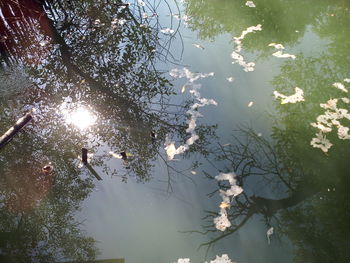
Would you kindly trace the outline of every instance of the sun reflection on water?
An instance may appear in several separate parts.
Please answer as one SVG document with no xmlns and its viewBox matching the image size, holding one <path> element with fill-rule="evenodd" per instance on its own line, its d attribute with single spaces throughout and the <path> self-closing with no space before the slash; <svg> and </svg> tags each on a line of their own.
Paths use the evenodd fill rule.
<svg viewBox="0 0 350 263">
<path fill-rule="evenodd" d="M 84 130 L 94 125 L 97 119 L 96 115 L 86 106 L 80 105 L 69 105 L 70 107 L 67 106 L 67 103 L 63 103 L 60 108 L 60 112 L 62 113 L 66 123 L 69 124 L 76 126 L 79 130 Z"/>
</svg>

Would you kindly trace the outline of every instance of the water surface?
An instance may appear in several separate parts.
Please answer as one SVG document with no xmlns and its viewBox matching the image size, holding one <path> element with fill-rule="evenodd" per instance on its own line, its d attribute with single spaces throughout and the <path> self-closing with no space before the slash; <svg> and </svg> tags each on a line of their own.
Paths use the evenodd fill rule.
<svg viewBox="0 0 350 263">
<path fill-rule="evenodd" d="M 233 262 L 348 262 L 350 229 L 348 192 L 349 120 L 348 110 L 350 21 L 349 1 L 293 1 L 273 0 L 254 2 L 255 7 L 249 7 L 245 1 L 228 0 L 216 1 L 100 1 L 4 1 L 0 4 L 1 100 L 0 134 L 4 133 L 24 114 L 30 112 L 34 118 L 1 150 L 0 161 L 1 186 L 0 227 L 0 255 L 3 262 L 84 262 L 97 259 L 124 258 L 126 262 L 177 262 L 179 258 L 190 258 L 192 263 L 214 260 L 217 255 L 227 254 Z M 230 189 L 229 182 L 214 179 L 221 173 L 236 173 L 236 185 L 244 191 L 226 203 L 218 192 Z M 218 230 L 213 220 L 219 216 L 223 206 L 231 225 L 223 231 Z M 82 163 L 81 148 L 88 148 L 88 166 Z M 303 91 L 303 96 L 293 100 L 296 86 Z M 248 69 L 245 65 L 250 62 L 255 64 Z M 272 227 L 273 235 L 266 235 Z"/>
</svg>

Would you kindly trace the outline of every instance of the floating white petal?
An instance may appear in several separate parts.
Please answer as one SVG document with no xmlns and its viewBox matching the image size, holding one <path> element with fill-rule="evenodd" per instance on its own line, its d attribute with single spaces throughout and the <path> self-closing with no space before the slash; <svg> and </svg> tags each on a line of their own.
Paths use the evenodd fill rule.
<svg viewBox="0 0 350 263">
<path fill-rule="evenodd" d="M 334 83 L 333 82 L 333 86 L 337 88 L 342 91 L 347 93 L 348 91 L 346 87 L 345 89 L 345 87 L 342 83 L 338 82 Z"/>
<path fill-rule="evenodd" d="M 269 244 L 270 244 L 270 240 L 271 234 L 272 236 L 274 232 L 274 228 L 272 227 L 268 229 L 266 235 L 267 235 L 268 243 Z"/>
<path fill-rule="evenodd" d="M 267 46 L 271 46 L 276 48 L 277 49 L 285 49 L 283 45 L 281 44 L 273 43 L 271 43 Z"/>
<path fill-rule="evenodd" d="M 232 261 L 231 260 L 228 256 L 227 254 L 222 254 L 222 256 L 218 256 L 218 254 L 215 259 L 210 261 L 209 263 L 235 263 L 237 262 Z M 190 263 L 190 259 L 188 258 L 182 258 L 178 259 L 177 263 Z M 207 263 L 209 262 L 204 262 Z"/>
<path fill-rule="evenodd" d="M 175 155 L 183 153 L 188 150 L 191 145 L 195 143 L 199 138 L 195 131 L 197 118 L 203 116 L 198 112 L 198 108 L 208 105 L 217 105 L 216 101 L 212 99 L 201 98 L 201 96 L 198 90 L 200 89 L 201 85 L 199 84 L 193 84 L 194 81 L 203 78 L 214 75 L 214 73 L 212 72 L 206 74 L 200 73 L 194 73 L 190 72 L 187 68 L 181 69 L 172 69 L 169 74 L 173 77 L 180 78 L 186 77 L 190 81 L 182 87 L 182 91 L 185 91 L 184 87 L 191 87 L 190 94 L 194 97 L 197 102 L 193 104 L 187 112 L 190 116 L 190 119 L 187 121 L 188 125 L 186 132 L 190 134 L 191 136 L 184 145 L 180 145 L 177 149 L 174 142 L 167 139 L 165 143 L 165 149 L 169 160 L 173 159 Z"/>
<path fill-rule="evenodd" d="M 256 31 L 261 31 L 262 29 L 261 23 L 256 26 L 252 26 L 243 31 L 239 37 L 234 37 L 234 41 L 236 45 L 236 49 L 232 52 L 231 56 L 234 61 L 231 63 L 234 64 L 236 63 L 243 67 L 243 71 L 249 72 L 254 71 L 255 63 L 253 62 L 246 62 L 243 57 L 240 53 L 242 49 L 242 41 L 245 37 L 247 34 L 252 33 Z"/>
<path fill-rule="evenodd" d="M 316 121 L 318 122 L 310 123 L 310 125 L 320 130 L 314 139 L 313 137 L 310 143 L 314 148 L 320 148 L 324 152 L 328 152 L 329 148 L 331 148 L 332 144 L 325 136 L 325 133 L 330 133 L 333 129 L 334 126 L 337 130 L 337 134 L 339 139 L 344 140 L 350 139 L 349 131 L 348 127 L 342 125 L 340 121 L 344 119 L 350 120 L 350 114 L 347 109 L 338 108 L 338 102 L 342 102 L 347 104 L 350 103 L 350 99 L 346 97 L 330 99 L 325 103 L 321 103 L 319 106 L 325 110 L 324 114 L 317 116 Z M 347 90 L 342 83 L 336 82 L 331 85 L 335 87 L 343 91 L 343 92 L 347 92 Z"/>
<path fill-rule="evenodd" d="M 220 189 L 219 191 L 223 201 L 222 203 L 229 204 L 231 203 L 230 197 L 234 198 L 243 192 L 242 188 L 236 184 L 235 173 L 233 172 L 231 173 L 221 173 L 217 176 L 214 177 L 218 181 L 222 181 L 226 180 L 230 183 L 230 187 L 228 190 L 224 191 Z M 227 210 L 225 210 L 231 206 L 224 206 L 220 205 L 220 212 L 218 217 L 214 218 L 214 222 L 216 229 L 220 230 L 221 231 L 225 231 L 229 226 L 230 228 L 231 224 L 227 216 Z"/>
<path fill-rule="evenodd" d="M 282 94 L 276 91 L 273 93 L 276 99 L 278 98 L 282 98 L 281 103 L 282 104 L 290 103 L 294 103 L 304 101 L 304 99 L 303 94 L 304 96 L 303 90 L 297 87 L 295 87 L 295 94 L 288 96 Z"/>
<path fill-rule="evenodd" d="M 200 49 L 204 50 L 204 47 L 198 44 L 194 43 L 193 46 Z"/>
<path fill-rule="evenodd" d="M 272 54 L 274 56 L 280 58 L 290 58 L 295 59 L 296 57 L 296 56 L 291 54 L 285 53 L 284 53 L 280 50 Z"/>
<path fill-rule="evenodd" d="M 321 131 L 318 133 L 317 133 L 315 138 L 312 138 L 311 143 L 310 141 L 311 146 L 316 147 L 314 148 L 319 148 L 324 152 L 326 153 L 330 149 L 333 144 L 325 137 Z"/>
<path fill-rule="evenodd" d="M 163 28 L 165 29 L 161 29 L 160 32 L 166 34 L 173 34 L 175 31 L 173 29 L 167 28 Z"/>
<path fill-rule="evenodd" d="M 256 7 L 253 1 L 248 1 L 244 4 L 247 6 L 252 8 Z"/>
</svg>

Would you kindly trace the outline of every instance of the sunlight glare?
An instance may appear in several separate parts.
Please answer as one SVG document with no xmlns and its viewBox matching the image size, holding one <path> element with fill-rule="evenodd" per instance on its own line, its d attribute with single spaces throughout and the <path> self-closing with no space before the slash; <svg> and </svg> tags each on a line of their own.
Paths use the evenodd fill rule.
<svg viewBox="0 0 350 263">
<path fill-rule="evenodd" d="M 80 106 L 72 110 L 63 109 L 62 112 L 64 116 L 66 124 L 71 124 L 75 126 L 81 130 L 83 130 L 91 126 L 95 123 L 97 118 L 96 117 L 89 109 L 83 106 Z"/>
</svg>

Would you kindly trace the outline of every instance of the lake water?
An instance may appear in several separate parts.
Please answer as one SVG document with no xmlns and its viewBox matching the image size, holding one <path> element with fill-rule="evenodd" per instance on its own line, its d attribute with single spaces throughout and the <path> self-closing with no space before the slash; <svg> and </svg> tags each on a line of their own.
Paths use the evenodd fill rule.
<svg viewBox="0 0 350 263">
<path fill-rule="evenodd" d="M 254 1 L 234 0 L 132 1 L 0 0 L 0 136 L 27 113 L 34 117 L 11 138 L 1 137 L 0 142 L 0 262 L 91 262 L 95 260 L 123 258 L 130 263 L 151 263 L 194 262 L 237 262 L 241 263 L 272 262 L 350 262 L 350 195 L 349 148 L 350 26 L 350 1 L 293 1 L 276 0 Z M 82 161 L 82 147 L 88 150 L 87 161 Z M 226 253 L 231 260 L 220 259 Z"/>
</svg>

